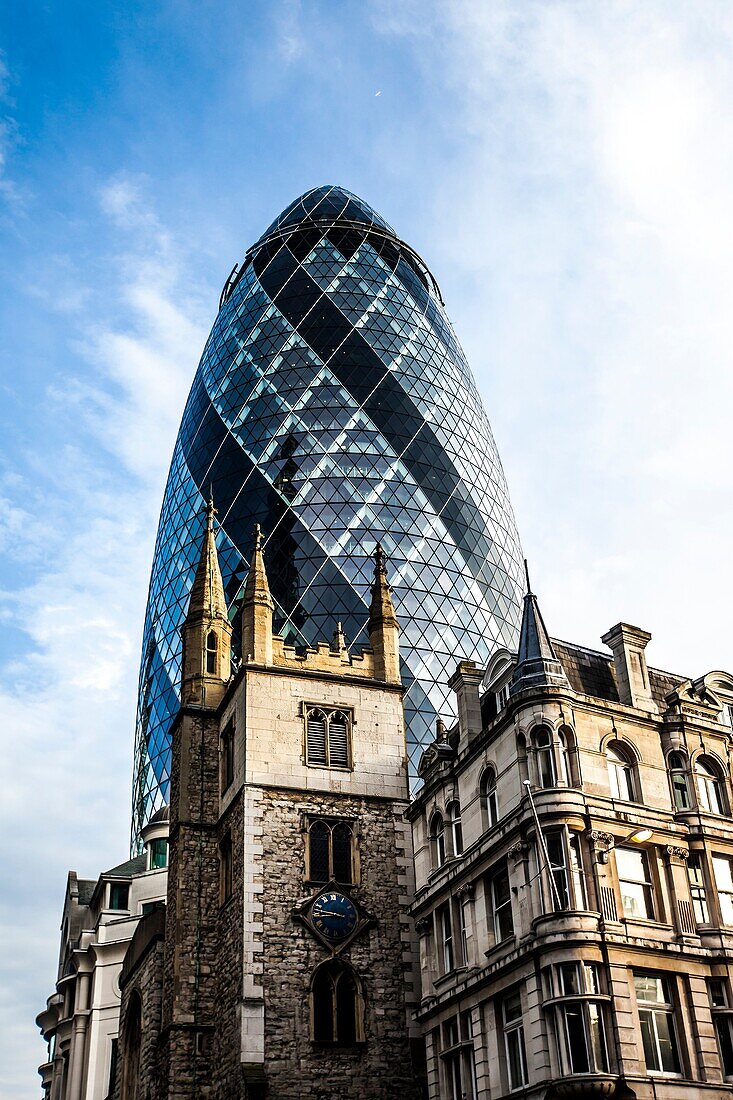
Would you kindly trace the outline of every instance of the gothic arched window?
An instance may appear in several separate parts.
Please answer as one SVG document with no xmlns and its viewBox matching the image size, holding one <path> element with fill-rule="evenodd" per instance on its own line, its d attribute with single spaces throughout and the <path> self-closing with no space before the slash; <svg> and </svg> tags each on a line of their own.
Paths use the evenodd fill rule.
<svg viewBox="0 0 733 1100">
<path fill-rule="evenodd" d="M 325 883 L 332 879 L 340 883 L 349 884 L 355 882 L 353 852 L 354 838 L 352 826 L 349 822 L 328 820 L 317 818 L 309 821 L 307 838 L 308 850 L 307 877 L 309 881 Z"/>
<path fill-rule="evenodd" d="M 350 767 L 350 735 L 351 719 L 350 714 L 340 710 L 334 710 L 319 707 L 306 709 L 306 756 L 308 765 L 343 768 Z"/>
<path fill-rule="evenodd" d="M 722 815 L 726 813 L 726 803 L 723 782 L 720 769 L 710 756 L 701 756 L 696 759 L 694 767 L 698 797 L 698 802 L 701 809 L 714 814 Z"/>
<path fill-rule="evenodd" d="M 215 630 L 208 631 L 206 642 L 206 673 L 212 675 L 216 674 L 217 668 L 217 661 L 218 639 Z"/>
<path fill-rule="evenodd" d="M 141 1041 L 142 1035 L 142 1002 L 139 994 L 136 990 L 131 993 L 125 1016 L 124 1033 L 124 1049 L 122 1069 L 122 1079 L 121 1096 L 122 1100 L 138 1100 Z"/>
<path fill-rule="evenodd" d="M 358 978 L 352 969 L 340 960 L 334 959 L 324 963 L 315 972 L 311 986 L 311 1009 L 312 1039 L 316 1042 L 342 1046 L 347 1046 L 363 1040 L 363 1002 Z"/>
<path fill-rule="evenodd" d="M 606 748 L 607 764 L 611 794 L 613 798 L 628 801 L 636 801 L 636 787 L 634 771 L 634 762 L 630 751 L 620 741 L 611 741 Z"/>
</svg>

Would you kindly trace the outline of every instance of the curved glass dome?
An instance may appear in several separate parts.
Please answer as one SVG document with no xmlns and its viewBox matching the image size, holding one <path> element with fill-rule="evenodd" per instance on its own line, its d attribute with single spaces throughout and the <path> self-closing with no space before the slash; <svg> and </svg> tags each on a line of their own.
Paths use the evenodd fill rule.
<svg viewBox="0 0 733 1100">
<path fill-rule="evenodd" d="M 352 649 L 367 644 L 367 611 L 375 542 L 383 542 L 400 623 L 409 755 L 414 775 L 421 749 L 432 739 L 436 716 L 453 714 L 455 700 L 446 683 L 461 657 L 484 663 L 497 644 L 516 648 L 522 596 L 521 549 L 499 457 L 475 383 L 443 308 L 437 285 L 423 262 L 368 205 L 340 187 L 320 187 L 301 196 L 276 219 L 229 278 L 186 405 L 166 487 L 155 550 L 144 631 L 135 761 L 133 836 L 168 797 L 171 721 L 178 708 L 182 626 L 201 544 L 204 501 L 212 490 L 220 524 L 217 539 L 225 588 L 237 634 L 239 601 L 252 548 L 254 523 L 262 525 L 277 629 L 298 646 L 330 638 L 339 619 Z"/>
</svg>

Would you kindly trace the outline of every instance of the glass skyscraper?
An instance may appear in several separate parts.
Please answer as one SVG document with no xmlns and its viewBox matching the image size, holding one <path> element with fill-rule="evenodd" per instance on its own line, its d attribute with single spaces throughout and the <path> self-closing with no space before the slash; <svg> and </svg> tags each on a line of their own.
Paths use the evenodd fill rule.
<svg viewBox="0 0 733 1100">
<path fill-rule="evenodd" d="M 521 551 L 503 472 L 484 408 L 464 356 L 445 313 L 438 285 L 420 257 L 366 203 L 339 187 L 319 187 L 298 198 L 272 224 L 230 275 L 187 401 L 165 491 L 151 575 L 141 663 L 134 784 L 133 836 L 168 795 L 171 720 L 178 709 L 182 626 L 201 545 L 205 501 L 212 492 L 220 523 L 216 541 L 236 635 L 238 600 L 245 581 L 256 521 L 262 526 L 277 629 L 298 646 L 330 639 L 339 619 L 354 650 L 367 644 L 367 611 L 375 542 L 383 542 L 400 623 L 409 753 L 413 769 L 439 714 L 449 717 L 455 708 L 447 681 L 460 657 L 485 662 L 496 644 L 516 646 L 522 596 Z"/>
</svg>

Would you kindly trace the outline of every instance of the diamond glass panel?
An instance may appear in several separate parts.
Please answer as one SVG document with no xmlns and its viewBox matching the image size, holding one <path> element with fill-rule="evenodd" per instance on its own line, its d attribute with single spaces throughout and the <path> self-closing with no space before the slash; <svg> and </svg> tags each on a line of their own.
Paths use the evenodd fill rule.
<svg viewBox="0 0 733 1100">
<path fill-rule="evenodd" d="M 436 717 L 454 714 L 454 698 L 446 684 L 459 658 L 485 663 L 497 644 L 515 648 L 521 614 L 521 550 L 500 460 L 474 380 L 446 315 L 436 282 L 421 260 L 370 207 L 342 188 L 321 186 L 298 198 L 277 218 L 228 281 L 184 411 L 161 512 L 144 629 L 137 722 L 132 838 L 168 796 L 171 722 L 179 703 L 181 631 L 203 534 L 203 504 L 212 489 L 220 523 L 216 541 L 238 647 L 238 604 L 253 546 L 253 524 L 261 524 L 277 629 L 298 646 L 330 638 L 340 619 L 352 651 L 368 644 L 367 613 L 375 542 L 384 544 L 400 627 L 409 759 L 413 778 L 422 749 L 432 739 Z"/>
</svg>

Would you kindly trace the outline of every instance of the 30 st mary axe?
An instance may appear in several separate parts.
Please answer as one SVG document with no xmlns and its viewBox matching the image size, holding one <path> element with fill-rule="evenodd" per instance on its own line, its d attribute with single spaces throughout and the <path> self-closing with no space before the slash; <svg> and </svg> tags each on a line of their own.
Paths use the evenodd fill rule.
<svg viewBox="0 0 733 1100">
<path fill-rule="evenodd" d="M 447 681 L 460 657 L 483 662 L 497 645 L 516 645 L 522 592 L 520 546 L 503 472 L 485 410 L 444 308 L 437 283 L 419 256 L 363 201 L 337 186 L 311 189 L 287 207 L 253 246 L 229 278 L 185 408 L 163 502 L 151 576 L 140 675 L 133 805 L 133 836 L 168 795 L 171 721 L 178 707 L 182 625 L 206 519 L 203 506 L 211 491 L 218 513 L 217 545 L 233 621 L 252 549 L 254 523 L 263 529 L 276 628 L 298 646 L 330 639 L 339 619 L 352 649 L 366 644 L 367 603 L 376 540 L 385 546 L 400 626 L 408 745 L 413 774 L 423 746 L 432 738 L 436 716 L 454 711 Z"/>
</svg>

